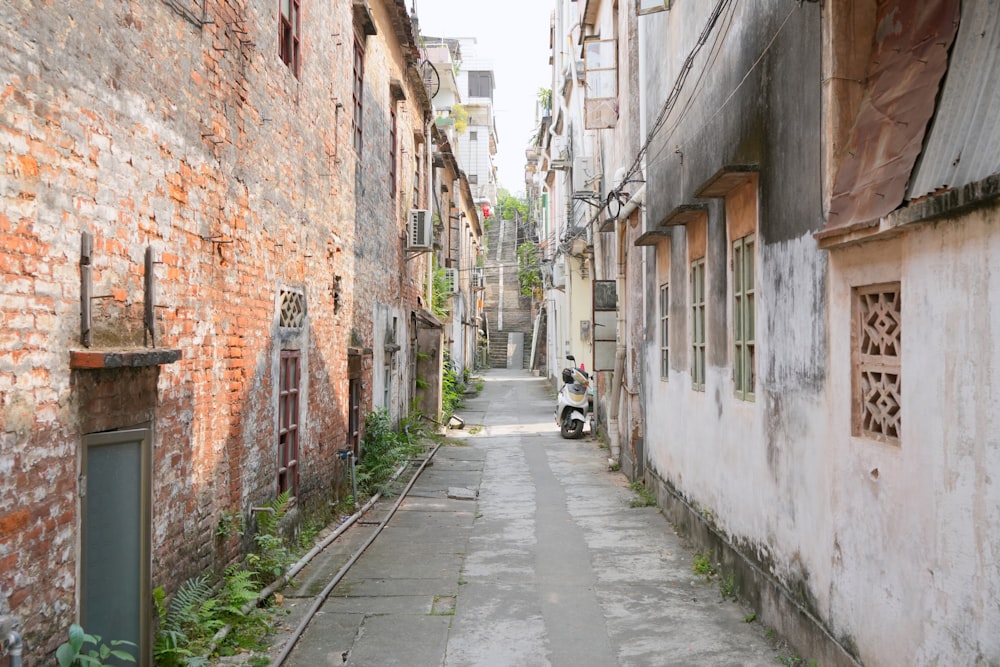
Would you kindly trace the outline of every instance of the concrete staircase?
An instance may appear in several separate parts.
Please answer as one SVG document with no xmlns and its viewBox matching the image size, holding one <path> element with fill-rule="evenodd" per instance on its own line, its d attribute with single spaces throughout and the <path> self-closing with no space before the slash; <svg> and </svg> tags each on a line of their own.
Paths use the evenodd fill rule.
<svg viewBox="0 0 1000 667">
<path fill-rule="evenodd" d="M 531 312 L 531 297 L 521 296 L 517 274 L 517 246 L 525 241 L 525 234 L 517 220 L 503 220 L 499 218 L 493 221 L 488 233 L 488 250 L 485 260 L 486 287 L 484 297 L 484 309 L 488 317 L 490 343 L 488 353 L 488 361 L 491 368 L 508 368 L 508 345 L 512 333 L 523 333 L 523 347 L 520 360 L 522 368 L 529 369 L 533 323 Z M 515 359 L 513 366 L 518 367 Z"/>
</svg>

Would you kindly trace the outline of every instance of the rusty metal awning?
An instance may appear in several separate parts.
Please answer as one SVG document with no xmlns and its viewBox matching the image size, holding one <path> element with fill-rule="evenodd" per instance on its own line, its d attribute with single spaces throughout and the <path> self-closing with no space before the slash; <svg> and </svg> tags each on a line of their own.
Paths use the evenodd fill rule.
<svg viewBox="0 0 1000 667">
<path fill-rule="evenodd" d="M 959 22 L 959 0 L 936 0 L 925 2 L 906 0 L 888 0 L 878 6 L 873 45 L 861 104 L 848 140 L 844 158 L 838 166 L 834 180 L 827 226 L 815 235 L 820 238 L 871 225 L 904 202 L 907 184 L 921 150 L 927 126 L 933 115 L 940 85 L 948 66 L 948 56 Z"/>
</svg>

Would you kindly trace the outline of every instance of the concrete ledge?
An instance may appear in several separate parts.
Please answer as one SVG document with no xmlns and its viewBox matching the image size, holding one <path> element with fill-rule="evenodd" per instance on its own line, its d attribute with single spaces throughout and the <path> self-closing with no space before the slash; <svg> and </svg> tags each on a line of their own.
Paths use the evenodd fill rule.
<svg viewBox="0 0 1000 667">
<path fill-rule="evenodd" d="M 739 597 L 751 605 L 758 613 L 760 621 L 772 627 L 794 647 L 805 659 L 812 659 L 825 667 L 861 667 L 854 648 L 849 637 L 838 640 L 813 613 L 796 598 L 805 598 L 805 594 L 797 596 L 765 569 L 765 565 L 733 543 L 715 528 L 710 513 L 699 512 L 682 497 L 675 488 L 647 466 L 644 477 L 646 487 L 654 492 L 659 506 L 678 533 L 692 542 L 698 549 L 710 549 L 714 560 L 720 563 L 722 576 L 734 575 Z"/>
<path fill-rule="evenodd" d="M 70 369 L 107 369 L 131 367 L 140 367 L 169 364 L 177 361 L 183 356 L 180 349 L 155 349 L 101 350 L 70 350 Z"/>
</svg>

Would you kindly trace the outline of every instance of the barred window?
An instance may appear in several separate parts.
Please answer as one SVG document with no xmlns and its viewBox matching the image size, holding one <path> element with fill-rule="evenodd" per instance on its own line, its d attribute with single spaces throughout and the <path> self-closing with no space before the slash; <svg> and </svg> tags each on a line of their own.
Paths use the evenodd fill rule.
<svg viewBox="0 0 1000 667">
<path fill-rule="evenodd" d="M 395 103 L 390 105 L 389 161 L 389 186 L 391 199 L 395 200 L 397 192 L 397 136 L 398 132 L 397 115 Z"/>
<path fill-rule="evenodd" d="M 900 283 L 887 283 L 854 288 L 854 361 L 853 434 L 893 444 L 899 444 L 901 424 L 901 306 Z"/>
</svg>

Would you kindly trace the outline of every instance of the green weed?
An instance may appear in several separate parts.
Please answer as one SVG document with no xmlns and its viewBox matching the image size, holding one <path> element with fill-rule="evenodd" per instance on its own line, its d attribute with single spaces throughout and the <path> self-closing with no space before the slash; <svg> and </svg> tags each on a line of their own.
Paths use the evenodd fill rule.
<svg viewBox="0 0 1000 667">
<path fill-rule="evenodd" d="M 736 597 L 735 592 L 736 588 L 735 577 L 732 573 L 727 576 L 720 579 L 719 584 L 720 593 L 724 601 L 725 600 L 730 598 L 735 599 Z"/>
<path fill-rule="evenodd" d="M 640 481 L 636 481 L 631 483 L 629 487 L 637 496 L 629 502 L 629 506 L 634 508 L 641 507 L 656 506 L 656 499 L 654 494 Z"/>
<path fill-rule="evenodd" d="M 416 422 L 403 421 L 399 430 L 393 428 L 389 414 L 383 408 L 367 414 L 361 459 L 355 472 L 360 496 L 373 496 L 383 488 L 401 462 L 421 452 L 422 448 L 415 443 L 417 432 L 420 427 Z"/>
<path fill-rule="evenodd" d="M 695 574 L 701 575 L 706 577 L 706 579 L 710 578 L 716 574 L 716 570 L 711 560 L 711 552 L 707 550 L 703 552 L 697 552 L 694 557 L 692 568 Z"/>
<path fill-rule="evenodd" d="M 100 636 L 87 634 L 82 627 L 73 623 L 68 630 L 68 641 L 57 647 L 56 656 L 59 667 L 75 667 L 83 665 L 90 667 L 101 667 L 108 665 L 116 664 L 120 661 L 135 663 L 135 658 L 132 652 L 123 647 L 135 647 L 134 643 L 122 640 L 112 640 L 105 642 Z"/>
</svg>

